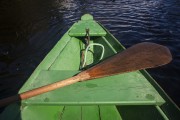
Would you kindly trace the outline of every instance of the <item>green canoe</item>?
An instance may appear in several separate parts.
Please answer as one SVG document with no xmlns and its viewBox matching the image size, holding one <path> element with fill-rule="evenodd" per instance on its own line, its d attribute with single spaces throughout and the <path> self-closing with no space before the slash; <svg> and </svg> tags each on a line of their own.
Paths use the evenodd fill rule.
<svg viewBox="0 0 180 120">
<path fill-rule="evenodd" d="M 171 100 L 155 81 L 145 70 L 144 70 L 116 75 L 78 83 L 62 88 L 25 100 L 21 101 L 21 103 L 15 103 L 6 107 L 0 116 L 0 120 L 122 120 L 164 120 L 180 120 L 180 110 Z M 71 77 L 79 72 L 84 66 L 88 67 L 94 64 L 98 64 L 98 62 L 115 54 L 124 50 L 125 49 L 116 38 L 111 35 L 101 24 L 93 20 L 93 16 L 87 14 L 82 16 L 80 21 L 76 22 L 64 35 L 39 65 L 20 90 L 19 93 L 48 84 Z M 90 44 L 85 53 L 85 49 L 88 38 Z"/>
</svg>

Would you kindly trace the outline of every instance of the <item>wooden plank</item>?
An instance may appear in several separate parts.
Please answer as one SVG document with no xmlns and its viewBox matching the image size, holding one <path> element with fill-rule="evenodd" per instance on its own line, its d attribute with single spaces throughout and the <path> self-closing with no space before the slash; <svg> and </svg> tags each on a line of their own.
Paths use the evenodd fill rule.
<svg viewBox="0 0 180 120">
<path fill-rule="evenodd" d="M 20 109 L 22 109 L 21 112 L 21 119 L 24 120 L 26 119 L 31 120 L 47 120 L 56 119 L 60 119 L 61 117 L 62 111 L 63 113 L 64 106 L 56 106 L 40 105 L 41 106 L 35 105 L 37 106 L 31 105 L 33 106 L 26 106 L 22 108 Z"/>
<path fill-rule="evenodd" d="M 60 120 L 81 120 L 81 106 L 65 106 L 64 111 L 62 115 Z"/>
<path fill-rule="evenodd" d="M 82 120 L 100 120 L 99 111 L 99 107 L 97 106 L 82 106 Z"/>
<path fill-rule="evenodd" d="M 160 104 L 164 103 L 164 101 L 158 93 L 153 87 L 139 71 L 135 71 L 137 72 L 126 73 L 102 78 L 83 82 L 79 82 L 75 84 L 68 86 L 49 92 L 31 98 L 23 101 L 27 104 L 43 104 L 66 105 L 83 105 L 81 104 L 95 105 L 148 105 Z M 64 71 L 54 70 L 50 70 L 48 71 L 46 70 L 41 72 L 34 83 L 29 86 L 29 89 L 35 88 L 62 80 L 70 77 L 78 73 L 78 71 L 66 70 L 68 71 L 62 70 Z"/>
<path fill-rule="evenodd" d="M 99 106 L 100 110 L 100 114 L 101 120 L 122 120 L 122 119 L 116 107 L 117 106 Z"/>
<path fill-rule="evenodd" d="M 106 35 L 106 31 L 96 22 L 92 20 L 88 20 L 88 22 L 86 21 L 80 21 L 74 24 L 69 32 L 69 36 L 74 37 L 81 37 L 79 36 L 84 37 L 86 34 L 86 30 L 88 27 L 89 31 L 89 35 L 92 36 L 104 36 Z"/>
</svg>

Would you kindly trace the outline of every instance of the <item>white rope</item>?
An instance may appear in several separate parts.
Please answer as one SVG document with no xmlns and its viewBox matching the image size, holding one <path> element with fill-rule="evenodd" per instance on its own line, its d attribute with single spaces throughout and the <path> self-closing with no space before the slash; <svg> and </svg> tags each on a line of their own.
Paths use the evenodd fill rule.
<svg viewBox="0 0 180 120">
<path fill-rule="evenodd" d="M 82 67 L 84 67 L 86 62 L 87 54 L 88 51 L 91 46 L 96 46 L 94 45 L 99 46 L 102 48 L 102 52 L 101 56 L 99 60 L 101 60 L 102 59 L 104 55 L 104 50 L 105 52 L 104 47 L 102 44 L 94 43 L 92 43 L 88 45 L 85 51 L 85 53 L 84 62 Z"/>
</svg>

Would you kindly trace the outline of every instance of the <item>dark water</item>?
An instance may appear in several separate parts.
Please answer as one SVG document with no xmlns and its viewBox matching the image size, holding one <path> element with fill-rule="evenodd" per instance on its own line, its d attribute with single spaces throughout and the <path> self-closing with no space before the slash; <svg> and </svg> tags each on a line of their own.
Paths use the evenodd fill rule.
<svg viewBox="0 0 180 120">
<path fill-rule="evenodd" d="M 179 107 L 180 105 L 180 51 L 180 0 L 97 0 L 48 0 L 1 0 L 0 3 L 0 98 L 12 95 L 17 92 L 43 58 L 52 48 L 61 37 L 75 21 L 79 20 L 82 15 L 86 13 L 93 14 L 94 18 L 103 24 L 125 47 L 128 47 L 144 41 L 158 43 L 167 46 L 171 51 L 173 55 L 173 61 L 167 65 L 159 68 L 148 70 L 150 73 Z"/>
</svg>

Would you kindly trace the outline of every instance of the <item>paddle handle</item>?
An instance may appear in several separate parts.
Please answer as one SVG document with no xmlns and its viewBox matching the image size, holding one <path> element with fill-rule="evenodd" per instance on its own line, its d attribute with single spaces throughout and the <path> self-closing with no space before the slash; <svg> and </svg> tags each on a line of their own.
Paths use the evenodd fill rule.
<svg viewBox="0 0 180 120">
<path fill-rule="evenodd" d="M 20 98 L 18 94 L 17 95 L 11 96 L 0 100 L 0 107 L 3 107 L 10 104 L 20 100 Z"/>
<path fill-rule="evenodd" d="M 60 81 L 47 85 L 37 88 L 33 89 L 29 91 L 27 91 L 17 95 L 11 96 L 7 98 L 0 100 L 0 107 L 5 106 L 9 104 L 20 100 L 24 100 L 38 95 L 54 90 L 59 88 L 63 88 L 62 87 L 70 85 L 80 81 L 86 80 L 90 77 L 88 75 L 84 74 L 79 74 L 75 76 L 62 81 Z"/>
</svg>

